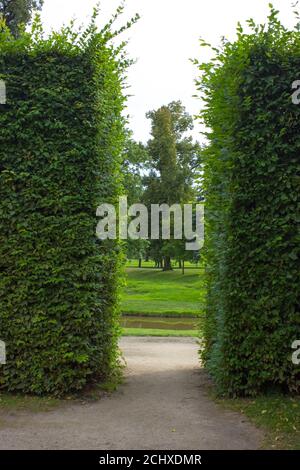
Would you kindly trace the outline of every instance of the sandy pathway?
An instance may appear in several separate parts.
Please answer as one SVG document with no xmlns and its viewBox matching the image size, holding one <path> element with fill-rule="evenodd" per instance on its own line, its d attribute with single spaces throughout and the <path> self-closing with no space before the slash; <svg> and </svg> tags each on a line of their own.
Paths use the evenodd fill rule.
<svg viewBox="0 0 300 470">
<path fill-rule="evenodd" d="M 122 339 L 121 344 L 128 366 L 125 382 L 117 392 L 96 402 L 81 404 L 71 404 L 53 411 L 38 413 L 25 413 L 18 412 L 5 416 L 5 425 L 0 428 L 0 449 L 178 449 L 254 449 L 259 447 L 263 435 L 240 415 L 218 407 L 208 398 L 202 382 L 203 376 L 199 370 L 197 351 L 198 347 L 194 340 L 187 338 L 128 338 Z"/>
</svg>

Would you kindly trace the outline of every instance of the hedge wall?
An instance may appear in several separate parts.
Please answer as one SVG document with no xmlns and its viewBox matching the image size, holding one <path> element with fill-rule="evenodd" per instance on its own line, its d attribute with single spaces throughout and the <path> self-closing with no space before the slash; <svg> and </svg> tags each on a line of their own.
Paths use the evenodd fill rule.
<svg viewBox="0 0 300 470">
<path fill-rule="evenodd" d="M 202 116 L 209 129 L 208 135 L 209 143 L 205 151 L 206 243 L 205 247 L 207 296 L 204 361 L 215 380 L 220 392 L 232 395 L 254 395 L 270 387 L 278 387 L 295 392 L 300 392 L 300 368 L 292 363 L 292 342 L 300 338 L 300 139 L 299 131 L 300 107 L 292 103 L 292 83 L 299 78 L 300 62 L 300 32 L 288 31 L 278 22 L 277 13 L 272 7 L 268 24 L 256 26 L 250 19 L 251 34 L 245 34 L 240 24 L 237 31 L 238 39 L 233 43 L 225 41 L 220 49 L 216 49 L 212 63 L 198 64 L 202 74 L 198 84 L 206 102 Z"/>
<path fill-rule="evenodd" d="M 38 394 L 60 394 L 80 389 L 87 383 L 107 377 L 117 364 L 118 313 L 117 308 L 120 250 L 117 242 L 99 242 L 96 237 L 96 207 L 103 202 L 115 202 L 120 191 L 119 157 L 123 140 L 123 122 L 121 116 L 124 103 L 122 85 L 125 62 L 119 49 L 115 50 L 108 42 L 112 35 L 108 25 L 100 34 L 96 31 L 94 14 L 93 22 L 87 31 L 78 36 L 71 28 L 66 28 L 44 40 L 37 20 L 31 34 L 24 34 L 15 42 L 3 25 L 0 37 L 0 79 L 6 80 L 7 104 L 0 107 L 0 338 L 7 343 L 7 365 L 0 367 L 0 387 L 7 390 Z"/>
</svg>

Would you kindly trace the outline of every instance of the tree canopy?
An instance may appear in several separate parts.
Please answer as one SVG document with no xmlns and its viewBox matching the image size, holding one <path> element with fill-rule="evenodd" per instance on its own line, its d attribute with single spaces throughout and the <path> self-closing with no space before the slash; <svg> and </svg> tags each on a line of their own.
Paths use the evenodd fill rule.
<svg viewBox="0 0 300 470">
<path fill-rule="evenodd" d="M 33 10 L 41 10 L 44 0 L 0 0 L 0 14 L 15 37 L 19 35 L 19 26 L 22 24 L 26 25 L 30 22 Z"/>
</svg>

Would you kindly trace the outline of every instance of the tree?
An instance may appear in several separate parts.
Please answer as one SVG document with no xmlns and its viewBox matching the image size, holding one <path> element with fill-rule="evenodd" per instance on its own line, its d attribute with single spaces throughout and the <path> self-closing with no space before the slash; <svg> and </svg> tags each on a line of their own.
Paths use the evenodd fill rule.
<svg viewBox="0 0 300 470">
<path fill-rule="evenodd" d="M 0 0 L 0 16 L 5 20 L 7 25 L 16 38 L 19 34 L 19 25 L 22 24 L 27 25 L 31 19 L 33 10 L 41 10 L 44 0 Z"/>
<path fill-rule="evenodd" d="M 130 205 L 141 201 L 143 190 L 143 178 L 142 173 L 146 171 L 149 158 L 147 150 L 141 142 L 135 142 L 132 137 L 131 133 L 127 131 L 126 139 L 123 153 L 122 164 L 122 169 L 124 193 L 128 196 L 128 202 Z"/>
<path fill-rule="evenodd" d="M 138 203 L 142 200 L 144 188 L 143 185 L 143 173 L 147 168 L 147 164 L 149 160 L 149 156 L 145 147 L 142 143 L 134 141 L 130 132 L 127 132 L 126 140 L 124 149 L 122 165 L 123 184 L 124 192 L 128 199 L 128 205 Z M 142 260 L 145 256 L 149 244 L 149 240 L 140 239 L 134 240 L 128 239 L 126 242 L 126 252 L 129 259 L 139 259 L 139 267 L 142 267 Z"/>
<path fill-rule="evenodd" d="M 193 142 L 192 137 L 186 134 L 193 128 L 193 120 L 180 101 L 174 101 L 168 105 L 147 113 L 147 117 L 152 120 L 152 137 L 149 141 L 147 147 L 152 163 L 152 170 L 145 180 L 146 189 L 144 195 L 145 202 L 150 209 L 150 204 L 166 204 L 170 206 L 176 203 L 182 204 L 196 200 L 196 192 L 193 183 L 198 176 L 197 172 L 199 167 L 201 148 L 199 143 Z M 158 266 L 163 259 L 163 270 L 172 270 L 171 259 L 177 251 L 172 240 L 152 240 L 150 252 Z"/>
</svg>

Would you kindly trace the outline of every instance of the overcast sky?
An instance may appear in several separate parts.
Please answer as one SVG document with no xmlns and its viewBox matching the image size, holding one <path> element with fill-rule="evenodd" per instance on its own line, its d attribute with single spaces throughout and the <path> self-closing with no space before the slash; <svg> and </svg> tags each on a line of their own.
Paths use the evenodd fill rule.
<svg viewBox="0 0 300 470">
<path fill-rule="evenodd" d="M 209 58 L 204 49 L 199 47 L 198 38 L 202 37 L 209 42 L 215 45 L 219 44 L 221 35 L 233 40 L 237 22 L 253 17 L 256 22 L 266 22 L 269 0 L 127 0 L 123 22 L 138 12 L 142 18 L 125 37 L 130 39 L 128 47 L 129 56 L 138 60 L 131 68 L 128 75 L 131 97 L 128 102 L 128 113 L 130 117 L 130 124 L 136 140 L 146 141 L 149 137 L 150 123 L 145 117 L 145 113 L 171 101 L 180 99 L 192 115 L 197 114 L 202 103 L 191 96 L 196 93 L 194 82 L 198 72 L 188 59 L 197 57 L 199 60 Z M 80 25 L 87 23 L 96 0 L 45 0 L 42 16 L 46 29 L 55 29 L 75 17 Z M 280 12 L 281 19 L 286 26 L 293 26 L 295 21 L 291 4 L 296 3 L 288 0 L 274 0 L 273 4 Z M 120 0 L 101 0 L 102 13 L 99 19 L 99 25 L 104 24 L 120 3 Z M 199 135 L 200 127 L 196 126 L 194 133 L 196 139 L 203 140 Z"/>
</svg>

